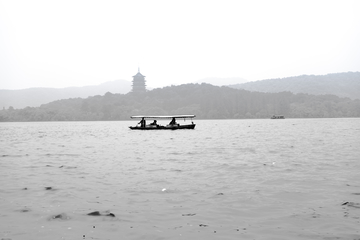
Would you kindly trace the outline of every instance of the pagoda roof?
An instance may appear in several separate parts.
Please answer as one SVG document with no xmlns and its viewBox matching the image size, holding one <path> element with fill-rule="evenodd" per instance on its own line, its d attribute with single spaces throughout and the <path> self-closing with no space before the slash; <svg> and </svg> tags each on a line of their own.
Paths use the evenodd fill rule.
<svg viewBox="0 0 360 240">
<path fill-rule="evenodd" d="M 132 77 L 138 77 L 138 76 L 142 77 L 146 77 L 143 75 L 138 71 L 138 73 Z"/>
</svg>

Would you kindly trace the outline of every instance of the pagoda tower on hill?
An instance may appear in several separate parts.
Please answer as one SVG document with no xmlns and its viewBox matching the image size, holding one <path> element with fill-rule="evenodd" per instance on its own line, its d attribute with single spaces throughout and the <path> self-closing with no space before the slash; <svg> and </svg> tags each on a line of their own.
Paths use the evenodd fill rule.
<svg viewBox="0 0 360 240">
<path fill-rule="evenodd" d="M 132 87 L 132 92 L 138 93 L 145 92 L 146 92 L 145 76 L 141 74 L 139 69 L 138 67 L 138 72 L 137 74 L 133 76 Z"/>
</svg>

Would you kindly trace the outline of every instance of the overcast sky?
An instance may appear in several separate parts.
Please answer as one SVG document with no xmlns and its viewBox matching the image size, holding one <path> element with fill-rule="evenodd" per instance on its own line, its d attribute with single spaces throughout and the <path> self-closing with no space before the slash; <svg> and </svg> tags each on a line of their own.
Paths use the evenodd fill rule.
<svg viewBox="0 0 360 240">
<path fill-rule="evenodd" d="M 193 82 L 209 77 L 240 77 L 250 81 L 310 74 L 320 75 L 339 72 L 360 71 L 360 1 L 342 0 L 288 0 L 282 1 L 270 0 L 233 0 L 188 0 L 175 1 L 139 0 L 124 1 L 116 0 L 0 0 L 0 89 L 20 89 L 34 87 L 60 87 L 94 85 L 113 80 L 122 79 L 131 81 L 140 66 L 140 71 L 146 78 L 148 87 L 158 87 Z"/>
</svg>

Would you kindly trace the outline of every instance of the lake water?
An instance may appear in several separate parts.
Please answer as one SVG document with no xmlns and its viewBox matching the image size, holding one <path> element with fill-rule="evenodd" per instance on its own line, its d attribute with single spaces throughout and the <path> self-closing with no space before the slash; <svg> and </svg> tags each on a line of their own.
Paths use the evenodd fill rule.
<svg viewBox="0 0 360 240">
<path fill-rule="evenodd" d="M 0 123 L 0 240 L 38 239 L 233 239 L 360 239 L 360 119 L 293 119 L 277 120 L 263 119 L 259 120 L 197 120 L 195 130 L 159 131 L 137 131 L 128 129 L 136 121 L 102 122 L 62 122 Z M 87 215 L 97 211 L 99 216 Z"/>
</svg>

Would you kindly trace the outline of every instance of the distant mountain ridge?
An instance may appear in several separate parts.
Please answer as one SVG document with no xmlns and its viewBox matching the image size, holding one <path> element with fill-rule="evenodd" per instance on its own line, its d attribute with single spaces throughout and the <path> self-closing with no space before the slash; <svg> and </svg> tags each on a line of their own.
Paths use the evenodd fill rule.
<svg viewBox="0 0 360 240">
<path fill-rule="evenodd" d="M 27 107 L 38 107 L 43 104 L 58 100 L 73 98 L 85 98 L 97 95 L 103 95 L 108 92 L 115 94 L 116 93 L 126 94 L 132 90 L 132 82 L 124 80 L 115 80 L 103 83 L 99 85 L 92 85 L 80 87 L 52 88 L 32 88 L 17 90 L 8 90 L 0 89 L 0 109 L 12 107 L 16 109 L 19 109 Z M 206 78 L 198 81 L 200 83 L 205 82 L 217 86 L 222 86 L 237 83 L 242 83 L 247 81 L 241 78 Z M 153 90 L 148 85 L 147 90 Z"/>
<path fill-rule="evenodd" d="M 249 91 L 275 93 L 287 91 L 294 93 L 301 93 L 319 95 L 330 94 L 342 97 L 347 97 L 351 99 L 360 99 L 360 72 L 349 72 L 345 73 L 336 73 L 324 75 L 306 75 L 277 79 L 271 79 L 252 82 L 248 82 L 244 79 L 240 78 L 204 78 L 195 83 L 207 83 L 216 86 L 228 86 L 232 88 L 248 90 Z M 116 80 L 97 85 L 80 87 L 54 88 L 33 88 L 18 90 L 4 90 L 0 89 L 0 109 L 12 107 L 18 109 L 28 107 L 37 107 L 43 104 L 49 103 L 53 101 L 72 98 L 85 98 L 97 95 L 103 95 L 108 92 L 125 94 L 130 92 L 132 83 L 125 80 Z M 147 90 L 152 90 L 149 86 Z"/>
<path fill-rule="evenodd" d="M 102 96 L 98 95 L 86 98 L 76 98 L 59 100 L 36 107 L 27 107 L 23 109 L 12 109 L 0 110 L 0 122 L 33 121 L 98 121 L 121 120 L 129 120 L 132 115 L 173 115 L 192 114 L 201 119 L 222 119 L 269 118 L 274 115 L 283 115 L 287 118 L 322 118 L 345 117 L 360 117 L 360 100 L 352 100 L 348 98 L 340 98 L 334 95 L 323 95 L 319 96 L 301 93 L 295 94 L 289 92 L 271 93 L 254 92 L 222 86 L 217 86 L 204 83 L 200 84 L 187 84 L 154 89 L 143 93 L 113 94 L 109 92 Z"/>
<path fill-rule="evenodd" d="M 316 95 L 320 95 L 331 94 L 340 97 L 347 97 L 351 99 L 360 99 L 360 72 L 348 72 L 344 73 L 335 73 L 324 75 L 302 75 L 300 76 L 275 79 L 270 79 L 231 85 L 229 86 L 238 89 L 242 89 L 250 91 L 263 92 L 276 93 L 286 91 L 291 92 L 295 94 L 300 93 L 304 93 Z"/>
<path fill-rule="evenodd" d="M 103 95 L 107 92 L 116 93 L 120 93 L 125 94 L 131 91 L 131 87 L 132 83 L 128 81 L 124 80 L 114 80 L 98 85 L 93 85 L 81 87 L 53 88 L 33 88 L 17 90 L 6 90 L 0 89 L 0 108 L 8 108 L 11 106 L 17 109 L 19 108 L 32 107 L 37 107 L 43 104 L 62 99 L 77 98 L 86 98 L 90 96 Z"/>
</svg>

